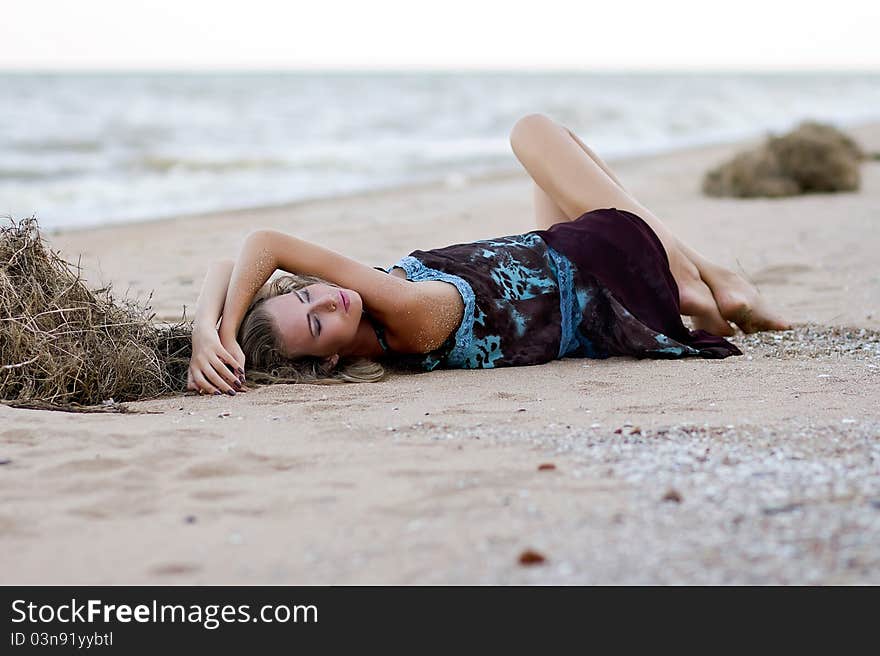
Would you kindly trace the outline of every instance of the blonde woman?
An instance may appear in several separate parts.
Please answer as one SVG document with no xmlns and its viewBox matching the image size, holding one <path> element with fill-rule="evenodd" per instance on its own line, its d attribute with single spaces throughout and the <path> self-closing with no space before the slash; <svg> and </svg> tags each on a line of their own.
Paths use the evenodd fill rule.
<svg viewBox="0 0 880 656">
<path fill-rule="evenodd" d="M 771 310 L 753 286 L 737 274 L 711 262 L 682 242 L 651 212 L 626 191 L 604 162 L 571 131 L 540 114 L 520 118 L 509 135 L 514 152 L 534 181 L 536 229 L 532 232 L 411 253 L 386 270 L 366 266 L 338 253 L 279 231 L 257 230 L 246 238 L 237 261 L 220 262 L 210 268 L 197 304 L 187 388 L 201 393 L 230 394 L 243 390 L 247 368 L 249 379 L 310 382 L 379 380 L 385 361 L 429 371 L 437 367 L 482 368 L 538 364 L 563 357 L 727 357 L 741 352 L 723 337 L 733 335 L 732 322 L 745 332 L 788 329 L 788 324 Z M 686 329 L 680 315 L 692 316 L 695 331 Z M 277 269 L 288 273 L 265 284 Z"/>
</svg>

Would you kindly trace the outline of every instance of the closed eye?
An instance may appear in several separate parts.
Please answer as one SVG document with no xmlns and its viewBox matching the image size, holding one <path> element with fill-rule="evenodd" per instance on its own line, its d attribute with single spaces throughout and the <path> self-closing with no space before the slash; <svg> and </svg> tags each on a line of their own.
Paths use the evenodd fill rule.
<svg viewBox="0 0 880 656">
<path fill-rule="evenodd" d="M 320 334 L 320 324 L 316 318 L 314 318 L 315 326 L 313 329 L 312 316 L 309 312 L 306 316 L 307 322 L 307 327 L 311 335 L 315 338 Z M 310 299 L 308 290 L 303 290 L 302 293 L 296 291 L 297 298 L 303 303 L 306 303 Z M 305 301 L 303 297 L 303 296 L 305 296 Z"/>
<path fill-rule="evenodd" d="M 314 321 L 315 327 L 312 334 L 316 337 L 320 336 L 322 329 L 320 320 L 316 317 L 314 317 Z M 310 294 L 308 290 L 304 289 L 303 291 L 306 296 L 306 300 L 310 301 Z"/>
</svg>

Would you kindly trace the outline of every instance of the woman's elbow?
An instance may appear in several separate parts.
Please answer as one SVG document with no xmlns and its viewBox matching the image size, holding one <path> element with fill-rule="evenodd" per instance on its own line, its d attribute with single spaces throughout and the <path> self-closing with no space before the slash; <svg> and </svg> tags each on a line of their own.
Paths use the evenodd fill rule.
<svg viewBox="0 0 880 656">
<path fill-rule="evenodd" d="M 280 233 L 274 230 L 265 228 L 261 228 L 250 231 L 247 236 L 245 242 L 265 242 L 270 241 L 278 236 Z"/>
<path fill-rule="evenodd" d="M 240 257 L 246 253 L 261 253 L 263 254 L 272 252 L 272 246 L 277 243 L 282 233 L 269 229 L 256 229 L 249 232 L 243 243 L 239 256 Z"/>
</svg>

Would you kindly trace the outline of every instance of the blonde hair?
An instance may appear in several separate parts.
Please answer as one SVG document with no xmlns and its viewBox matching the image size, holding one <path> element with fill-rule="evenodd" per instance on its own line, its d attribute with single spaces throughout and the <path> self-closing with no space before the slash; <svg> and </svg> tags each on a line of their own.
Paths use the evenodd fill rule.
<svg viewBox="0 0 880 656">
<path fill-rule="evenodd" d="M 276 277 L 265 284 L 255 296 L 241 323 L 238 333 L 238 341 L 245 354 L 248 381 L 258 383 L 302 383 L 321 384 L 351 382 L 375 382 L 382 379 L 385 373 L 384 367 L 376 361 L 361 357 L 341 358 L 336 367 L 331 370 L 326 367 L 321 357 L 305 356 L 294 359 L 285 355 L 279 333 L 271 316 L 263 305 L 265 301 L 276 296 L 293 292 L 313 284 L 332 284 L 318 277 L 293 274 L 286 274 Z"/>
</svg>

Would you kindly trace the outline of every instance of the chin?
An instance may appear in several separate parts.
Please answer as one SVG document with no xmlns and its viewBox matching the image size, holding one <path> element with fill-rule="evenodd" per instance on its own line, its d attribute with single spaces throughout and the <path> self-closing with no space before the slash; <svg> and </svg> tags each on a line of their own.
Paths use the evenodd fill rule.
<svg viewBox="0 0 880 656">
<path fill-rule="evenodd" d="M 349 289 L 344 289 L 348 294 L 351 304 L 349 312 L 352 316 L 359 316 L 364 309 L 363 300 L 359 293 L 355 290 Z"/>
</svg>

